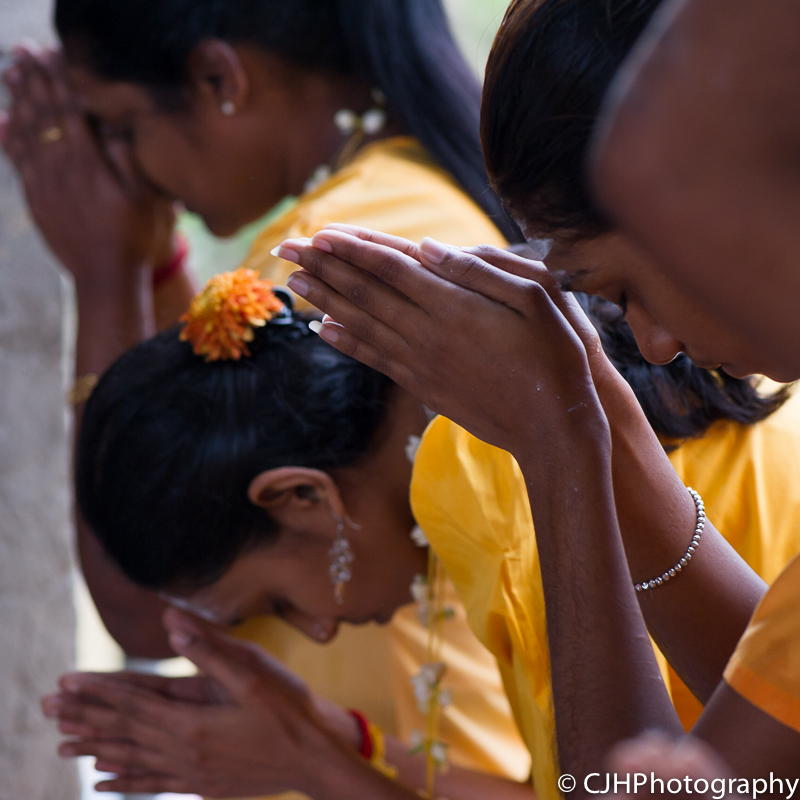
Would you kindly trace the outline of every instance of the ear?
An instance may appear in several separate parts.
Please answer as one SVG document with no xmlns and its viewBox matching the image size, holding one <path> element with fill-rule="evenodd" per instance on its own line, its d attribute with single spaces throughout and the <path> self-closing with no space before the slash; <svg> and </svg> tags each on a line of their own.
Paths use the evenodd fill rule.
<svg viewBox="0 0 800 800">
<path fill-rule="evenodd" d="M 249 100 L 251 89 L 250 79 L 244 65 L 235 48 L 220 39 L 206 39 L 197 44 L 191 53 L 188 62 L 189 79 L 197 94 L 211 103 L 228 115 L 244 107 Z"/>
<path fill-rule="evenodd" d="M 340 491 L 330 475 L 322 471 L 300 467 L 282 467 L 261 473 L 253 479 L 248 490 L 248 497 L 254 505 L 274 513 L 279 510 L 280 514 L 312 511 L 321 507 L 325 509 L 326 515 L 330 513 L 343 518 L 347 515 Z"/>
</svg>

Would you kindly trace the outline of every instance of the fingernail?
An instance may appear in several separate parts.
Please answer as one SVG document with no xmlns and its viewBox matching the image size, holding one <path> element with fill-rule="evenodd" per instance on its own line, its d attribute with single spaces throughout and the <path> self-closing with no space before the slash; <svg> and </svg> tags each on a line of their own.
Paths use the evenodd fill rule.
<svg viewBox="0 0 800 800">
<path fill-rule="evenodd" d="M 428 261 L 434 264 L 441 264 L 450 252 L 450 249 L 445 245 L 431 238 L 426 237 L 422 241 L 420 247 L 422 253 Z"/>
<path fill-rule="evenodd" d="M 339 333 L 334 329 L 317 321 L 312 321 L 309 325 L 309 329 L 320 336 L 323 339 L 331 343 L 336 343 L 339 339 Z"/>
<path fill-rule="evenodd" d="M 282 245 L 274 249 L 271 253 L 277 257 L 295 264 L 299 264 L 299 254 L 295 251 L 288 248 Z"/>
<path fill-rule="evenodd" d="M 63 677 L 61 684 L 64 690 L 73 693 L 77 693 L 81 691 L 81 686 L 79 678 L 73 675 Z"/>
<path fill-rule="evenodd" d="M 305 280 L 296 275 L 292 275 L 287 280 L 287 286 L 299 296 L 305 298 L 309 292 L 309 287 Z"/>
<path fill-rule="evenodd" d="M 312 240 L 312 244 L 315 248 L 327 253 L 333 253 L 333 246 L 325 239 L 321 237 L 315 236 Z"/>
<path fill-rule="evenodd" d="M 76 752 L 76 746 L 69 744 L 64 744 L 59 747 L 59 754 L 63 757 L 71 757 L 75 756 Z"/>
<path fill-rule="evenodd" d="M 187 633 L 182 631 L 178 631 L 170 634 L 169 639 L 171 644 L 174 649 L 179 650 L 186 648 L 194 641 L 194 637 Z"/>
</svg>

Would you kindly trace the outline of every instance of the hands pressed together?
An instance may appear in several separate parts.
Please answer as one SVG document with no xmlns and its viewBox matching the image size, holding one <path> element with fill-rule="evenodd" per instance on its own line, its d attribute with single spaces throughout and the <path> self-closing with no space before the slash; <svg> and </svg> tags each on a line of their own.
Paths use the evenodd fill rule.
<svg viewBox="0 0 800 800">
<path fill-rule="evenodd" d="M 147 793 L 166 792 L 199 794 L 212 797 L 256 795 L 293 789 L 314 792 L 315 771 L 308 768 L 313 759 L 331 755 L 350 757 L 341 741 L 326 729 L 312 697 L 305 685 L 257 646 L 235 640 L 174 608 L 164 615 L 175 652 L 188 657 L 201 671 L 197 677 L 172 679 L 135 673 L 66 675 L 61 680 L 60 692 L 42 699 L 44 714 L 59 721 L 60 731 L 71 738 L 59 748 L 62 757 L 96 756 L 98 769 L 116 776 L 97 787 L 103 791 Z"/>
<path fill-rule="evenodd" d="M 148 183 L 135 164 L 132 144 L 121 137 L 105 135 L 92 127 L 70 84 L 60 52 L 20 47 L 15 50 L 15 61 L 2 76 L 12 98 L 9 110 L 0 117 L 0 143 L 19 173 L 33 218 L 57 258 L 72 273 L 78 283 L 102 287 L 104 281 L 115 278 L 114 271 L 151 266 L 169 260 L 175 217 L 173 203 Z"/>
<path fill-rule="evenodd" d="M 567 428 L 602 436 L 607 427 L 594 385 L 616 374 L 602 351 L 597 333 L 574 299 L 560 291 L 544 266 L 490 246 L 458 250 L 427 239 L 420 246 L 399 238 L 349 226 L 331 225 L 310 240 L 287 240 L 276 253 L 304 268 L 289 279 L 290 288 L 329 315 L 319 334 L 335 347 L 389 376 L 435 411 L 446 416 L 484 440 L 519 456 L 521 447 L 559 445 Z"/>
</svg>

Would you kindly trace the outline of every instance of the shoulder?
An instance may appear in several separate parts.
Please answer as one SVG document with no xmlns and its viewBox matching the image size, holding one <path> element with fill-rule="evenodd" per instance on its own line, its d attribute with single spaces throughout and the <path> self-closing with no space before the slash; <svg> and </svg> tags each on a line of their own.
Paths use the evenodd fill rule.
<svg viewBox="0 0 800 800">
<path fill-rule="evenodd" d="M 759 605 L 725 672 L 725 680 L 734 690 L 758 708 L 794 730 L 800 731 L 800 558 L 795 558 L 768 591 Z"/>
<path fill-rule="evenodd" d="M 779 410 L 766 420 L 751 426 L 731 422 L 717 423 L 702 437 L 685 443 L 669 457 L 683 481 L 697 490 L 704 497 L 709 517 L 718 529 L 748 563 L 767 581 L 773 580 L 791 558 L 800 551 L 800 396 L 794 396 Z"/>
<path fill-rule="evenodd" d="M 450 176 L 433 162 L 415 139 L 399 137 L 374 144 L 364 149 L 355 160 L 316 189 L 304 195 L 288 211 L 266 227 L 258 236 L 243 266 L 254 269 L 280 285 L 295 268 L 271 256 L 271 251 L 287 238 L 311 237 L 331 223 L 349 224 L 380 231 L 417 242 L 427 236 L 458 246 L 490 244 L 504 248 L 506 241 L 490 219 Z"/>
<path fill-rule="evenodd" d="M 525 483 L 520 468 L 511 454 L 482 442 L 446 418 L 437 417 L 427 429 L 416 457 L 411 487 L 412 505 L 416 518 L 436 549 L 438 545 L 447 546 L 452 534 L 456 534 L 461 546 L 474 546 L 487 552 L 514 549 L 524 542 L 532 542 L 532 522 Z"/>
<path fill-rule="evenodd" d="M 408 137 L 398 137 L 366 147 L 352 163 L 338 172 L 322 185 L 302 198 L 295 209 L 283 222 L 279 221 L 265 232 L 265 238 L 271 240 L 286 234 L 289 226 L 289 235 L 311 236 L 326 225 L 334 222 L 358 225 L 416 241 L 428 235 L 455 245 L 466 246 L 486 243 L 504 246 L 505 240 L 490 219 L 456 183 L 451 176 L 437 166 L 415 140 Z"/>
<path fill-rule="evenodd" d="M 430 236 L 455 245 L 464 246 L 486 243 L 502 246 L 506 243 L 498 230 L 486 215 L 449 175 L 435 164 L 415 140 L 406 137 L 379 143 L 366 149 L 360 157 L 343 171 L 342 180 L 312 202 L 308 207 L 307 223 L 310 229 L 318 229 L 332 222 L 346 222 L 381 231 L 415 241 Z"/>
</svg>

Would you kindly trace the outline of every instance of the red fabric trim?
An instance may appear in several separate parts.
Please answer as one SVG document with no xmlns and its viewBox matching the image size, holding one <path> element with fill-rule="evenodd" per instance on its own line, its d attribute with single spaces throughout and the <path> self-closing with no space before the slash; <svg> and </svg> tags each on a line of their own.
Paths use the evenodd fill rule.
<svg viewBox="0 0 800 800">
<path fill-rule="evenodd" d="M 362 740 L 360 754 L 364 759 L 369 760 L 373 757 L 374 745 L 370 732 L 368 719 L 362 713 L 351 709 L 348 712 L 357 722 L 361 732 Z"/>
</svg>

